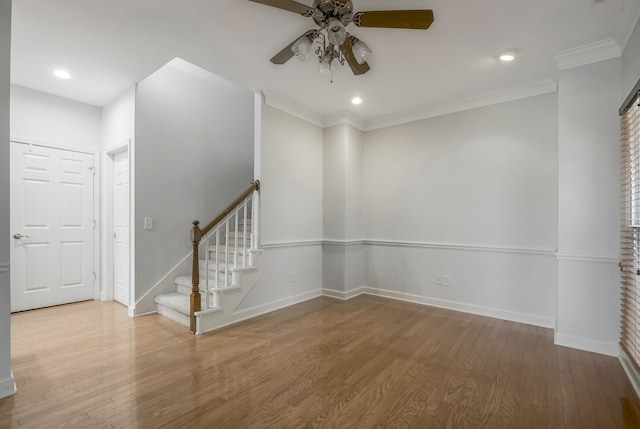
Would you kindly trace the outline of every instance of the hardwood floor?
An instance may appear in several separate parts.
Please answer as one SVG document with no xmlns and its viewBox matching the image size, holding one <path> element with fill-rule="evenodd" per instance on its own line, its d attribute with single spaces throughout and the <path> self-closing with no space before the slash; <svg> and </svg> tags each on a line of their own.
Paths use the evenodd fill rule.
<svg viewBox="0 0 640 429">
<path fill-rule="evenodd" d="M 368 296 L 361 296 L 346 302 L 321 297 L 199 338 L 188 334 L 186 328 L 158 315 L 129 319 L 125 308 L 115 303 L 87 302 L 12 315 L 12 356 L 18 394 L 0 401 L 0 428 L 15 428 L 377 428 L 640 428 L 640 405 L 617 359 L 553 345 L 553 330 Z"/>
</svg>

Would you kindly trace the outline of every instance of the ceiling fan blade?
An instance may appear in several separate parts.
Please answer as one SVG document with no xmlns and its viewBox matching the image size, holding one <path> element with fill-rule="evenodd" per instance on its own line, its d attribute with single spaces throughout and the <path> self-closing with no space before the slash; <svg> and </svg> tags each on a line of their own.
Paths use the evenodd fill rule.
<svg viewBox="0 0 640 429">
<path fill-rule="evenodd" d="M 309 30 L 294 40 L 288 45 L 278 53 L 269 60 L 274 64 L 279 64 L 277 65 L 283 64 L 290 60 L 294 55 L 292 48 L 295 43 L 301 38 L 306 36 L 313 40 L 316 36 L 318 30 Z"/>
<path fill-rule="evenodd" d="M 393 11 L 373 11 L 359 12 L 354 15 L 353 20 L 354 24 L 359 27 L 401 28 L 402 29 L 428 29 L 434 20 L 434 15 L 432 10 L 395 10 Z"/>
<path fill-rule="evenodd" d="M 314 9 L 310 7 L 300 3 L 290 0 L 248 0 L 250 1 L 274 7 L 300 14 L 304 16 L 312 16 Z"/>
<path fill-rule="evenodd" d="M 371 69 L 366 61 L 362 64 L 358 63 L 353 52 L 352 42 L 350 37 L 347 37 L 344 42 L 340 47 L 341 50 L 354 75 L 360 75 L 367 72 Z"/>
</svg>

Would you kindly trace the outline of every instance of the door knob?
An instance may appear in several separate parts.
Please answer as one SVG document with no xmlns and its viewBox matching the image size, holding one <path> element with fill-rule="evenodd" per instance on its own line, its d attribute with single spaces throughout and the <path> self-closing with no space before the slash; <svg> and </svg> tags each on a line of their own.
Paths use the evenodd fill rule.
<svg viewBox="0 0 640 429">
<path fill-rule="evenodd" d="M 23 238 L 29 238 L 29 236 L 27 235 L 23 235 L 19 233 L 17 233 L 13 235 L 13 238 L 17 240 L 19 240 Z"/>
</svg>

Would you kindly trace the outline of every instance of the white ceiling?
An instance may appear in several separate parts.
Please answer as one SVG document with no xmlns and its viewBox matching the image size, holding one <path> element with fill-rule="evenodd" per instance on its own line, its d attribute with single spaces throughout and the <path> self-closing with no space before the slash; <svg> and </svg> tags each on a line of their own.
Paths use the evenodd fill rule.
<svg viewBox="0 0 640 429">
<path fill-rule="evenodd" d="M 353 76 L 348 66 L 336 68 L 333 84 L 326 75 L 317 72 L 317 62 L 311 58 L 303 63 L 294 58 L 282 67 L 271 64 L 268 59 L 308 29 L 317 27 L 311 18 L 244 0 L 13 0 L 12 83 L 102 107 L 125 89 L 138 82 L 175 57 L 179 57 L 250 89 L 264 91 L 316 115 L 324 116 L 347 111 L 365 120 L 396 116 L 479 94 L 555 80 L 556 70 L 554 55 L 565 50 L 608 39 L 624 47 L 637 18 L 639 0 L 353 0 L 355 11 L 395 9 L 434 9 L 435 21 L 429 30 L 409 30 L 347 27 L 348 31 L 367 43 L 374 52 L 368 61 L 372 70 L 363 76 Z M 496 58 L 504 48 L 518 48 L 522 52 L 515 63 L 501 64 Z M 74 76 L 71 80 L 62 81 L 51 74 L 54 68 L 64 68 Z M 360 106 L 352 106 L 349 101 L 356 94 L 365 100 Z M 299 0 L 309 6 L 313 0 Z"/>
</svg>

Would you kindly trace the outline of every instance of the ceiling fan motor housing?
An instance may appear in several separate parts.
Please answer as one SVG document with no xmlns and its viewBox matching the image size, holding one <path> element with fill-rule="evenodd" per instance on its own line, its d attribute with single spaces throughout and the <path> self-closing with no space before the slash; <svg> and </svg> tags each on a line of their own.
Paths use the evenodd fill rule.
<svg viewBox="0 0 640 429">
<path fill-rule="evenodd" d="M 330 19 L 338 19 L 344 26 L 351 22 L 352 18 L 353 5 L 351 0 L 314 0 L 312 8 L 314 9 L 313 20 L 320 26 L 326 25 Z"/>
</svg>

